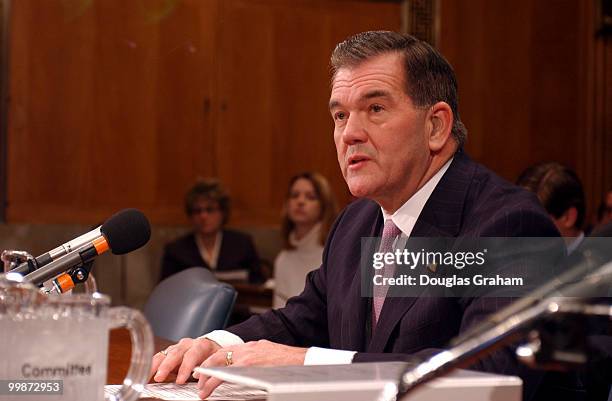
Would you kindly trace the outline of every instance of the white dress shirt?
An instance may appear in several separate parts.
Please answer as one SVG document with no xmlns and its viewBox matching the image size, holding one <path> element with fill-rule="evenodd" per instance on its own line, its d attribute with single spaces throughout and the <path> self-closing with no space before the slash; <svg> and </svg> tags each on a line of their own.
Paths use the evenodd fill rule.
<svg viewBox="0 0 612 401">
<path fill-rule="evenodd" d="M 202 258 L 208 265 L 211 270 L 216 270 L 218 261 L 219 254 L 223 237 L 222 230 L 219 230 L 215 238 L 215 243 L 211 253 L 209 253 L 201 239 L 199 235 L 195 234 L 196 243 L 200 254 Z"/>
<path fill-rule="evenodd" d="M 585 237 L 585 235 L 583 231 L 581 231 L 579 235 L 576 237 L 572 238 L 572 240 L 566 245 L 567 253 L 568 255 L 574 252 L 580 245 L 583 241 Z"/>
<path fill-rule="evenodd" d="M 395 224 L 402 232 L 399 240 L 405 242 L 410 235 L 419 216 L 427 201 L 452 162 L 451 158 L 434 176 L 397 210 L 394 213 L 390 214 L 381 208 L 384 219 L 392 219 Z M 317 347 L 310 347 L 307 351 L 305 357 L 304 365 L 345 364 L 351 363 L 356 351 L 339 350 Z M 201 337 L 210 339 L 218 344 L 222 347 L 228 347 L 239 344 L 245 343 L 241 338 L 224 330 L 216 330 Z"/>
</svg>

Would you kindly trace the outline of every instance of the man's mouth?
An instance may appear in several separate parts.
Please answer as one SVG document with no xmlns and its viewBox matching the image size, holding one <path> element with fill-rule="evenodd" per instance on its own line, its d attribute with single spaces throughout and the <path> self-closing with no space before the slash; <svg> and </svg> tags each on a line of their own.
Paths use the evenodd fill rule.
<svg viewBox="0 0 612 401">
<path fill-rule="evenodd" d="M 364 155 L 357 155 L 359 154 L 351 156 L 348 160 L 348 167 L 352 169 L 358 168 L 359 167 L 365 164 L 368 160 L 369 162 L 370 158 Z"/>
</svg>

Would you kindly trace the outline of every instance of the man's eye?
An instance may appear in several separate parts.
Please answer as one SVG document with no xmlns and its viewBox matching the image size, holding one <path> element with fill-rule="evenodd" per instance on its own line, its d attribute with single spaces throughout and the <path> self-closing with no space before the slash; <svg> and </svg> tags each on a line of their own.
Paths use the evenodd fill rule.
<svg viewBox="0 0 612 401">
<path fill-rule="evenodd" d="M 378 113 L 384 110 L 383 106 L 375 104 L 370 106 L 370 110 L 376 113 Z"/>
<path fill-rule="evenodd" d="M 346 114 L 343 112 L 336 112 L 334 115 L 334 120 L 340 121 L 345 119 L 346 118 Z"/>
</svg>

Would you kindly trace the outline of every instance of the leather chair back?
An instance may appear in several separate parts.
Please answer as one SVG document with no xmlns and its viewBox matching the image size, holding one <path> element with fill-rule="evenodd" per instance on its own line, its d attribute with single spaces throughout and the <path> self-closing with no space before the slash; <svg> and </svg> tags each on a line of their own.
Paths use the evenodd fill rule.
<svg viewBox="0 0 612 401">
<path fill-rule="evenodd" d="M 182 271 L 167 278 L 158 284 L 153 291 L 144 308 L 144 313 L 151 325 L 155 335 L 173 341 L 186 337 L 197 337 L 216 329 L 223 329 L 226 325 L 232 310 L 237 294 L 234 288 L 227 284 L 219 282 L 208 269 L 200 267 L 194 267 Z"/>
</svg>

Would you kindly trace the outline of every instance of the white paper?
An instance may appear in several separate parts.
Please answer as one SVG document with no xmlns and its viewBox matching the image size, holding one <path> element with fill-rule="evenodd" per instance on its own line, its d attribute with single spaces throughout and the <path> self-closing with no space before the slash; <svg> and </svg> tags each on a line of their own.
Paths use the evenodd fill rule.
<svg viewBox="0 0 612 401">
<path fill-rule="evenodd" d="M 235 280 L 239 280 L 244 281 L 248 280 L 249 276 L 248 270 L 242 269 L 238 270 L 219 271 L 215 270 L 212 271 L 215 277 L 219 280 L 228 280 L 226 281 Z"/>
<path fill-rule="evenodd" d="M 173 383 L 159 383 L 147 384 L 139 398 L 155 398 L 163 400 L 172 400 L 191 401 L 200 400 L 196 383 L 193 382 L 181 385 Z M 246 387 L 241 385 L 228 383 L 223 383 L 206 399 L 211 401 L 218 400 L 243 400 L 264 399 L 268 396 L 265 391 Z M 122 385 L 105 385 L 105 395 L 108 396 L 114 394 L 119 391 Z"/>
</svg>

